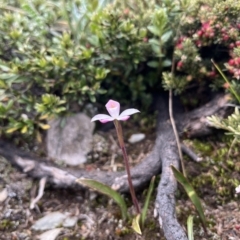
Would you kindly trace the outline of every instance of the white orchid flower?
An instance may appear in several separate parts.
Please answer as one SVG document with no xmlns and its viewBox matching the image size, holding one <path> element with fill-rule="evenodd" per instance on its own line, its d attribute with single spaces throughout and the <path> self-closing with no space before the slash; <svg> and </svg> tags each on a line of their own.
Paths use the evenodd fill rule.
<svg viewBox="0 0 240 240">
<path fill-rule="evenodd" d="M 91 122 L 99 120 L 101 123 L 105 123 L 107 122 L 116 120 L 121 121 L 125 121 L 129 119 L 130 115 L 140 112 L 139 110 L 132 108 L 125 110 L 120 114 L 120 103 L 116 101 L 112 100 L 109 100 L 105 106 L 109 114 L 110 115 L 104 114 L 98 114 L 94 116 L 91 120 Z"/>
</svg>

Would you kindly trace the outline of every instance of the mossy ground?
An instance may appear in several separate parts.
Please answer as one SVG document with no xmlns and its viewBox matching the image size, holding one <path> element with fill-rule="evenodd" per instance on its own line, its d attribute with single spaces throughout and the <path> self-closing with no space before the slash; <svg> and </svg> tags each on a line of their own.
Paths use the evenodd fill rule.
<svg viewBox="0 0 240 240">
<path fill-rule="evenodd" d="M 195 151 L 203 157 L 203 161 L 196 163 L 192 162 L 188 159 L 186 160 L 188 164 L 189 168 L 189 177 L 194 187 L 197 191 L 201 197 L 208 193 L 215 196 L 214 202 L 210 202 L 214 207 L 214 204 L 222 204 L 226 203 L 230 201 L 236 197 L 235 193 L 235 189 L 240 183 L 240 162 L 239 147 L 239 143 L 232 145 L 233 141 L 233 137 L 225 134 L 221 133 L 206 139 L 188 141 Z"/>
</svg>

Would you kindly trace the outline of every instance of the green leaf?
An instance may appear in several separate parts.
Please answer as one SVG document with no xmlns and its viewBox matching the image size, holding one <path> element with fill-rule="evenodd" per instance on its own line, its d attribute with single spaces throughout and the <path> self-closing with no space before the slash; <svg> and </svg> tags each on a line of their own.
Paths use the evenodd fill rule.
<svg viewBox="0 0 240 240">
<path fill-rule="evenodd" d="M 29 127 L 25 126 L 21 129 L 21 133 L 23 134 L 27 132 L 28 128 Z"/>
<path fill-rule="evenodd" d="M 44 130 L 46 130 L 50 128 L 50 125 L 46 124 L 39 123 L 38 125 L 40 125 L 38 126 Z"/>
<path fill-rule="evenodd" d="M 161 32 L 160 34 L 159 28 L 158 28 L 155 26 L 149 26 L 147 27 L 150 32 L 157 36 L 160 36 Z"/>
<path fill-rule="evenodd" d="M 19 75 L 7 73 L 2 73 L 4 74 L 0 74 L 0 80 L 8 80 L 7 83 L 8 86 L 10 87 L 12 83 L 16 81 L 18 79 Z"/>
<path fill-rule="evenodd" d="M 94 36 L 92 36 L 88 38 L 89 44 L 90 42 L 93 46 L 98 47 L 99 45 L 99 38 L 98 37 L 93 35 Z"/>
<path fill-rule="evenodd" d="M 133 218 L 132 225 L 133 230 L 137 233 L 141 235 L 142 234 L 139 224 L 140 218 L 140 214 L 137 215 L 137 216 Z"/>
<path fill-rule="evenodd" d="M 159 37 L 163 32 L 163 31 L 167 24 L 168 20 L 167 13 L 166 14 L 166 9 L 161 8 L 159 9 L 158 10 L 154 12 L 153 21 L 153 25 L 157 28 L 159 32 Z"/>
<path fill-rule="evenodd" d="M 1 103 L 0 104 L 0 116 L 3 117 L 6 115 L 7 111 L 7 110 L 6 106 Z"/>
<path fill-rule="evenodd" d="M 161 36 L 161 41 L 162 43 L 166 43 L 170 38 L 171 37 L 173 32 L 171 30 L 169 31 L 168 31 Z"/>
<path fill-rule="evenodd" d="M 14 103 L 15 102 L 11 99 L 8 103 L 7 106 L 7 110 L 11 109 Z"/>
<path fill-rule="evenodd" d="M 167 59 L 162 62 L 162 67 L 170 67 L 172 63 L 170 60 Z"/>
<path fill-rule="evenodd" d="M 153 191 L 155 179 L 155 176 L 153 176 L 150 183 L 147 194 L 147 196 L 145 201 L 144 206 L 141 213 L 141 222 L 143 228 L 144 226 L 145 221 L 147 213 L 147 212 L 149 205 L 151 196 Z"/>
<path fill-rule="evenodd" d="M 191 215 L 190 215 L 187 220 L 187 224 L 188 234 L 188 239 L 190 240 L 194 240 L 193 229 L 193 218 L 195 218 Z"/>
<path fill-rule="evenodd" d="M 159 66 L 159 62 L 157 61 L 150 61 L 146 64 L 149 66 L 153 68 L 157 68 Z"/>
<path fill-rule="evenodd" d="M 121 210 L 123 220 L 126 220 L 128 216 L 126 203 L 125 202 L 122 196 L 117 192 L 108 186 L 95 180 L 89 179 L 80 178 L 75 181 L 84 186 L 86 186 L 99 192 L 113 199 L 119 206 Z"/>
<path fill-rule="evenodd" d="M 161 51 L 160 47 L 154 44 L 150 46 L 152 47 L 152 48 L 157 57 L 163 57 L 164 56 Z"/>
<path fill-rule="evenodd" d="M 91 102 L 96 102 L 96 100 L 95 96 L 91 95 L 89 95 L 89 98 Z"/>
<path fill-rule="evenodd" d="M 36 10 L 34 9 L 33 4 L 24 4 L 21 6 L 24 11 L 31 17 L 37 17 L 38 14 Z"/>
<path fill-rule="evenodd" d="M 160 46 L 160 44 L 159 40 L 155 39 L 156 38 L 151 38 L 150 40 L 149 38 L 149 43 L 152 44 L 159 46 Z"/>
<path fill-rule="evenodd" d="M 6 83 L 2 80 L 0 80 L 0 88 L 6 88 L 7 87 Z"/>
<path fill-rule="evenodd" d="M 97 80 L 101 80 L 105 78 L 110 71 L 111 70 L 100 68 L 96 68 L 96 72 L 95 77 Z"/>
<path fill-rule="evenodd" d="M 7 129 L 6 133 L 7 132 L 8 133 L 12 133 L 19 129 L 19 127 L 14 127 Z"/>
<path fill-rule="evenodd" d="M 9 72 L 11 70 L 8 66 L 1 64 L 0 65 L 0 69 L 5 72 Z"/>
<path fill-rule="evenodd" d="M 177 170 L 174 166 L 171 166 L 172 169 L 175 177 L 179 183 L 183 186 L 186 192 L 190 199 L 193 203 L 196 209 L 197 210 L 204 228 L 206 232 L 206 225 L 207 227 L 206 220 L 203 209 L 201 203 L 201 202 L 194 189 L 189 182 L 186 177 L 184 177 L 182 173 Z"/>
</svg>

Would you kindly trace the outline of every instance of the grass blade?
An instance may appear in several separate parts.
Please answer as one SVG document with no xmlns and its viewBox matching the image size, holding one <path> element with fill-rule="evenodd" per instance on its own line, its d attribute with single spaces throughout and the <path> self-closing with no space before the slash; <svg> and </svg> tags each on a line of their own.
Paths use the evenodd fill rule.
<svg viewBox="0 0 240 240">
<path fill-rule="evenodd" d="M 143 228 L 144 226 L 145 221 L 147 213 L 147 212 L 149 205 L 151 196 L 153 191 L 155 179 L 155 176 L 153 176 L 150 183 L 148 190 L 146 199 L 144 205 L 143 210 L 142 208 L 141 219 L 141 224 Z"/>
<path fill-rule="evenodd" d="M 205 232 L 207 232 L 206 229 L 207 223 L 206 225 L 206 220 L 203 209 L 201 203 L 201 202 L 194 189 L 191 185 L 186 177 L 184 177 L 182 173 L 177 170 L 174 166 L 171 166 L 175 177 L 179 183 L 183 186 L 186 192 L 190 199 L 193 203 L 199 215 L 204 228 Z"/>
<path fill-rule="evenodd" d="M 212 62 L 215 67 L 221 75 L 225 81 L 225 82 L 229 84 L 229 86 L 231 93 L 235 96 L 239 103 L 240 103 L 240 98 L 232 86 L 230 82 L 223 72 L 221 70 L 217 64 L 212 60 L 214 59 L 211 59 Z"/>
<path fill-rule="evenodd" d="M 188 239 L 190 240 L 194 240 L 193 229 L 193 218 L 195 218 L 191 215 L 190 215 L 187 220 L 187 224 L 188 234 Z"/>
<path fill-rule="evenodd" d="M 123 198 L 119 193 L 112 189 L 108 186 L 95 180 L 89 179 L 80 178 L 75 181 L 84 186 L 86 186 L 99 192 L 113 199 L 118 205 L 120 207 L 123 220 L 126 220 L 128 216 L 126 203 L 125 202 Z"/>
</svg>

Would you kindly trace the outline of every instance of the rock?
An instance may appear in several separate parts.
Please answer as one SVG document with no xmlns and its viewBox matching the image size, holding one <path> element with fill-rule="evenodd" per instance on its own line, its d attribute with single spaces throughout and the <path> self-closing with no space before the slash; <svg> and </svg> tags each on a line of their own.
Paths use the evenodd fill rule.
<svg viewBox="0 0 240 240">
<path fill-rule="evenodd" d="M 8 197 L 8 193 L 7 188 L 4 188 L 0 193 L 0 203 L 4 202 L 7 198 Z"/>
<path fill-rule="evenodd" d="M 16 178 L 13 182 L 13 180 L 7 185 L 8 195 L 11 199 L 12 198 L 16 197 L 20 199 L 24 197 L 24 196 L 28 196 L 28 192 L 32 187 L 32 183 L 33 183 L 31 179 L 27 179 L 23 174 L 15 173 L 14 175 L 19 177 L 22 176 L 21 179 L 17 180 Z"/>
<path fill-rule="evenodd" d="M 145 139 L 145 134 L 141 133 L 136 133 L 138 134 L 132 134 L 130 138 L 129 137 L 128 142 L 133 144 L 141 141 L 144 139 Z"/>
<path fill-rule="evenodd" d="M 74 115 L 63 118 L 54 119 L 49 122 L 50 128 L 47 133 L 47 146 L 48 156 L 55 159 L 64 161 L 66 164 L 74 166 L 81 164 L 86 162 L 87 158 L 86 156 L 88 152 L 90 152 L 92 145 L 92 133 L 95 125 L 90 122 L 90 118 L 83 113 L 79 113 Z"/>
<path fill-rule="evenodd" d="M 56 228 L 54 229 L 53 229 L 43 233 L 37 237 L 38 239 L 43 240 L 55 240 L 62 230 L 62 228 Z"/>
<path fill-rule="evenodd" d="M 69 227 L 70 228 L 75 226 L 78 220 L 78 217 L 74 216 L 70 217 L 68 217 L 64 220 L 63 225 L 63 227 Z"/>
<path fill-rule="evenodd" d="M 39 231 L 39 230 L 44 231 L 42 230 L 47 230 L 55 228 L 61 225 L 67 217 L 67 215 L 60 212 L 54 212 L 50 213 L 36 221 L 34 225 L 33 224 L 32 229 Z"/>
</svg>

